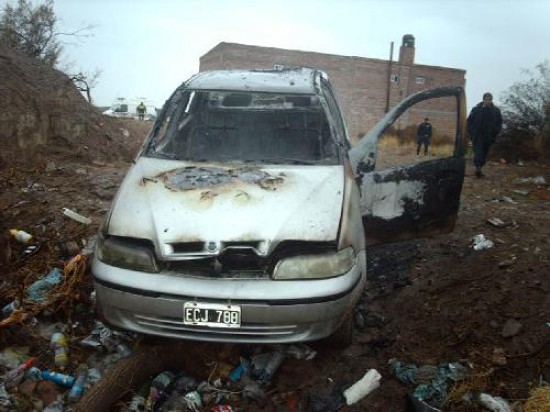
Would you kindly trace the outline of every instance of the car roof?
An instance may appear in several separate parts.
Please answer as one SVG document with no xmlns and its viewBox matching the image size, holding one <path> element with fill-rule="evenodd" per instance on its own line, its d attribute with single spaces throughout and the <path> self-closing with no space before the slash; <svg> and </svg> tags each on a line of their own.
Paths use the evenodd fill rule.
<svg viewBox="0 0 550 412">
<path fill-rule="evenodd" d="M 201 72 L 194 76 L 185 83 L 186 88 L 193 89 L 216 90 L 247 91 L 270 92 L 298 94 L 315 94 L 317 91 L 316 81 L 317 75 L 322 75 L 322 72 L 316 69 L 299 67 L 300 68 L 287 68 L 264 70 L 217 70 Z"/>
</svg>

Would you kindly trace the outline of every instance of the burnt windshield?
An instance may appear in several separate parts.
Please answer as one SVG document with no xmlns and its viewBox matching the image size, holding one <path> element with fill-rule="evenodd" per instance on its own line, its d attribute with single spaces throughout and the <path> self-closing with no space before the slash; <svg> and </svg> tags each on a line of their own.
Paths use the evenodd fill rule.
<svg viewBox="0 0 550 412">
<path fill-rule="evenodd" d="M 172 109 L 156 128 L 156 133 L 145 155 L 150 156 L 193 161 L 231 161 L 254 162 L 281 164 L 339 164 L 339 145 L 332 135 L 326 114 L 317 95 L 288 95 L 271 93 L 188 90 L 178 96 L 178 103 L 170 102 Z"/>
</svg>

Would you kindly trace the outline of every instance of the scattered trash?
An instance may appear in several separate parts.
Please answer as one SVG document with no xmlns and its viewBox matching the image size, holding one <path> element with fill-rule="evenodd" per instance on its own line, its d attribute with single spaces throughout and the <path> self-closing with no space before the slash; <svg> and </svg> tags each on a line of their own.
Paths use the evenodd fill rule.
<svg viewBox="0 0 550 412">
<path fill-rule="evenodd" d="M 412 406 L 414 411 L 419 412 L 441 412 L 441 409 L 434 407 L 430 405 L 424 401 L 422 401 L 409 394 L 407 397 L 408 400 Z"/>
<path fill-rule="evenodd" d="M 504 227 L 508 225 L 500 219 L 498 218 L 489 218 L 487 221 L 487 222 L 496 227 Z"/>
<path fill-rule="evenodd" d="M 54 268 L 44 277 L 36 281 L 28 287 L 27 291 L 28 297 L 31 301 L 36 302 L 40 302 L 44 300 L 48 292 L 57 284 L 62 280 L 63 272 L 58 268 Z"/>
<path fill-rule="evenodd" d="M 72 387 L 75 382 L 75 378 L 72 376 L 57 372 L 47 370 L 42 372 L 42 377 L 44 380 L 48 380 L 60 385 L 68 388 Z"/>
<path fill-rule="evenodd" d="M 98 349 L 104 348 L 111 353 L 117 353 L 121 357 L 125 357 L 131 355 L 131 349 L 123 342 L 133 340 L 133 336 L 129 333 L 125 332 L 116 332 L 111 330 L 100 321 L 96 321 L 95 326 L 90 335 L 80 341 L 81 345 L 87 346 Z"/>
<path fill-rule="evenodd" d="M 74 220 L 84 224 L 88 225 L 91 223 L 91 219 L 81 215 L 79 213 L 75 212 L 70 209 L 67 208 L 63 208 L 64 211 L 63 214 L 68 217 Z"/>
<path fill-rule="evenodd" d="M 54 349 L 54 357 L 55 365 L 62 370 L 66 368 L 68 364 L 68 343 L 66 338 L 64 334 L 60 332 L 57 332 L 52 335 L 50 343 L 51 348 Z"/>
<path fill-rule="evenodd" d="M 4 319 L 8 317 L 13 311 L 18 310 L 20 309 L 21 305 L 21 303 L 19 299 L 15 299 L 15 300 L 6 305 L 2 308 L 2 319 Z"/>
<path fill-rule="evenodd" d="M 144 409 L 146 398 L 139 394 L 136 394 L 132 399 L 127 409 L 125 409 L 125 412 L 137 412 L 145 410 Z"/>
<path fill-rule="evenodd" d="M 308 346 L 304 344 L 294 344 L 287 347 L 285 351 L 286 355 L 290 356 L 296 359 L 301 360 L 299 359 L 310 360 L 316 356 L 317 352 Z"/>
<path fill-rule="evenodd" d="M 468 371 L 467 367 L 464 362 L 442 363 L 436 367 L 429 365 L 420 368 L 413 364 L 405 365 L 394 358 L 389 361 L 392 372 L 400 381 L 410 384 L 417 385 L 412 395 L 412 397 L 420 401 L 425 402 L 430 406 L 440 408 L 444 403 L 447 397 L 447 390 L 450 383 L 460 381 L 466 378 Z"/>
<path fill-rule="evenodd" d="M 283 350 L 279 348 L 274 352 L 260 353 L 253 356 L 251 360 L 252 372 L 252 377 L 265 382 L 269 382 L 273 377 L 277 369 L 278 369 L 285 357 L 285 354 Z"/>
<path fill-rule="evenodd" d="M 510 406 L 507 401 L 500 397 L 494 397 L 490 395 L 482 392 L 479 396 L 479 400 L 482 405 L 490 410 L 494 412 L 512 412 L 512 408 Z"/>
<path fill-rule="evenodd" d="M 346 400 L 347 405 L 351 405 L 357 402 L 366 396 L 371 392 L 376 389 L 380 386 L 380 382 L 381 376 L 377 370 L 373 369 L 369 369 L 361 379 L 355 383 L 349 388 L 344 391 L 344 396 Z"/>
<path fill-rule="evenodd" d="M 525 190 L 521 190 L 517 189 L 512 191 L 514 192 L 512 193 L 515 193 L 523 196 L 527 196 L 529 193 L 529 191 Z"/>
<path fill-rule="evenodd" d="M 164 371 L 156 376 L 153 380 L 149 395 L 145 403 L 145 410 L 152 410 L 156 403 L 160 400 L 167 397 L 166 390 L 169 385 L 174 381 L 176 377 L 175 374 L 169 371 Z"/>
<path fill-rule="evenodd" d="M 496 203 L 501 202 L 505 202 L 515 204 L 517 204 L 518 203 L 511 198 L 506 196 L 499 196 L 501 197 L 497 197 L 493 198 L 492 202 Z"/>
<path fill-rule="evenodd" d="M 17 387 L 24 377 L 27 369 L 31 367 L 35 364 L 36 360 L 35 358 L 30 358 L 19 365 L 15 368 L 9 371 L 4 375 L 3 379 L 6 389 L 9 389 Z"/>
<path fill-rule="evenodd" d="M 285 353 L 281 350 L 276 350 L 271 357 L 263 369 L 263 371 L 260 375 L 260 379 L 263 381 L 270 381 L 273 377 L 285 358 Z"/>
<path fill-rule="evenodd" d="M 77 402 L 82 396 L 85 390 L 85 386 L 88 374 L 88 365 L 82 362 L 77 368 L 75 373 L 76 377 L 75 383 L 73 385 L 69 393 L 68 398 L 70 402 Z"/>
<path fill-rule="evenodd" d="M 517 179 L 517 181 L 515 182 L 522 183 L 531 183 L 539 185 L 545 185 L 546 183 L 546 181 L 544 177 L 542 176 L 538 176 L 536 177 L 523 178 Z"/>
<path fill-rule="evenodd" d="M 202 402 L 201 395 L 196 391 L 195 391 L 187 393 L 184 397 L 186 404 L 187 408 L 191 410 L 192 411 L 197 412 L 200 410 L 198 409 L 202 407 Z"/>
<path fill-rule="evenodd" d="M 33 238 L 34 237 L 30 234 L 22 230 L 16 229 L 10 229 L 10 233 L 14 238 L 16 240 L 24 244 L 28 244 Z"/>
<path fill-rule="evenodd" d="M 43 412 L 64 412 L 63 404 L 62 401 L 58 400 L 55 401 L 47 406 L 43 409 Z"/>
<path fill-rule="evenodd" d="M 478 234 L 473 237 L 473 246 L 474 250 L 478 251 L 480 250 L 492 248 L 494 244 L 491 240 L 484 238 L 486 237 L 482 234 Z"/>
</svg>

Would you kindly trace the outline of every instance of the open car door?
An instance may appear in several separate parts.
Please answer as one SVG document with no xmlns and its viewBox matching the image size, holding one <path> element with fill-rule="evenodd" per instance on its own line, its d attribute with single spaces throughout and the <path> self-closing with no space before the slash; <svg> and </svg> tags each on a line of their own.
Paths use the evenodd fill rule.
<svg viewBox="0 0 550 412">
<path fill-rule="evenodd" d="M 415 93 L 404 100 L 390 111 L 381 121 L 354 146 L 350 150 L 349 155 L 361 193 L 361 210 L 365 230 L 366 244 L 370 245 L 446 233 L 453 230 L 459 207 L 460 195 L 464 178 L 465 164 L 464 158 L 466 133 L 466 106 L 464 89 L 460 87 L 444 87 Z M 449 157 L 432 159 L 403 167 L 375 171 L 379 139 L 409 108 L 424 100 L 453 96 L 456 103 L 456 129 L 454 133 L 454 150 Z"/>
</svg>

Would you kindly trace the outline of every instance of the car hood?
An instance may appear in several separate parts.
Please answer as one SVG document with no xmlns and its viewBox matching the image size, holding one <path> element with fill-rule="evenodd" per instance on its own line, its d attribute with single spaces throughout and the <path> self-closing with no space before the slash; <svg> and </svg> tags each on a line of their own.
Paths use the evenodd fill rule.
<svg viewBox="0 0 550 412">
<path fill-rule="evenodd" d="M 337 241 L 342 210 L 344 179 L 343 166 L 272 166 L 257 166 L 202 163 L 193 163 L 140 157 L 127 174 L 114 200 L 106 232 L 111 235 L 149 239 L 155 243 L 160 254 L 166 256 L 174 253 L 174 245 L 197 242 L 264 242 L 265 248 L 259 252 L 265 255 L 282 240 L 320 241 Z"/>
</svg>

